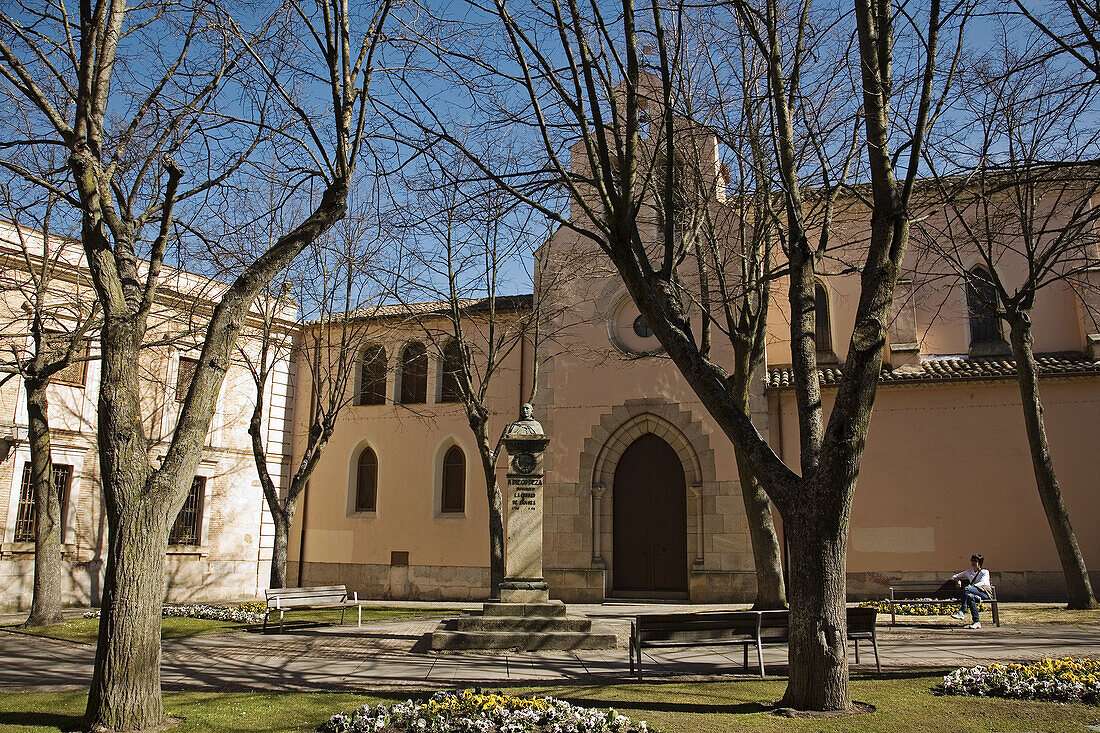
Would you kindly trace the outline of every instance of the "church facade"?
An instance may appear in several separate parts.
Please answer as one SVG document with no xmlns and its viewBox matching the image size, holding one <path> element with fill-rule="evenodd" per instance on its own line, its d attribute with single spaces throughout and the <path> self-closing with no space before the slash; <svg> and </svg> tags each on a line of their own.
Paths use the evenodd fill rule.
<svg viewBox="0 0 1100 733">
<path fill-rule="evenodd" d="M 623 598 L 708 602 L 752 600 L 755 587 L 752 553 L 733 447 L 662 350 L 613 268 L 594 245 L 563 227 L 537 253 L 535 295 L 510 296 L 488 311 L 480 300 L 462 308 L 474 368 L 483 369 L 488 335 L 510 327 L 517 335 L 499 355 L 486 396 L 490 436 L 498 436 L 528 402 L 551 440 L 544 459 L 544 572 L 552 596 L 571 602 Z M 884 597 L 891 580 L 945 578 L 982 552 L 1002 599 L 1053 599 L 1065 595 L 1061 569 L 1035 484 L 1013 363 L 995 314 L 981 309 L 963 278 L 929 274 L 927 242 L 914 235 L 903 270 L 852 513 L 846 564 L 852 597 Z M 449 372 L 451 309 L 439 303 L 375 309 L 355 318 L 365 334 L 349 389 L 355 390 L 299 503 L 290 535 L 288 578 L 300 585 L 345 584 L 362 598 L 479 599 L 489 595 L 489 500 L 479 449 Z M 167 599 L 251 598 L 266 588 L 272 529 L 252 460 L 247 425 L 255 395 L 245 366 L 235 365 L 226 380 L 194 492 L 171 547 Z M 1075 281 L 1055 282 L 1039 294 L 1032 312 L 1046 422 L 1061 487 L 1085 558 L 1100 584 L 1100 503 L 1094 445 L 1100 432 L 1099 269 L 1086 268 Z M 66 601 L 96 603 L 105 545 L 94 436 L 97 369 L 94 357 L 52 390 L 55 460 L 66 499 Z M 20 382 L 9 378 L 0 390 L 0 606 L 27 607 L 31 584 L 33 519 L 23 475 L 28 457 Z M 859 295 L 859 274 L 850 267 L 867 235 L 868 212 L 855 200 L 837 213 L 834 236 L 845 244 L 823 262 L 816 290 L 817 346 L 825 412 L 835 394 Z M 750 418 L 778 456 L 796 471 L 800 462 L 784 283 L 774 282 L 764 365 L 752 383 Z M 268 461 L 282 477 L 302 456 L 314 386 L 307 366 L 286 361 L 266 389 Z M 148 353 L 149 428 L 158 447 L 171 435 L 194 343 L 185 338 Z M 178 272 L 159 323 L 198 319 L 217 283 Z M 324 324 L 297 322 L 288 310 L 279 327 L 301 339 Z M 731 364 L 732 346 L 715 333 L 711 359 Z M 9 333 L 25 318 L 17 301 L 4 302 Z M 68 283 L 76 288 L 82 267 L 75 251 Z M 498 485 L 505 486 L 506 458 L 496 463 Z"/>
<path fill-rule="evenodd" d="M 172 527 L 165 567 L 165 599 L 175 602 L 254 597 L 267 587 L 274 529 L 257 476 L 248 429 L 256 388 L 243 358 L 230 365 L 189 496 Z M 53 469 L 62 509 L 62 599 L 67 604 L 99 605 L 107 550 L 107 522 L 101 489 L 96 436 L 99 371 L 95 343 L 90 343 L 77 362 L 56 376 L 48 387 Z M 143 350 L 140 368 L 146 434 L 150 440 L 153 466 L 164 455 L 192 376 L 211 301 L 223 285 L 210 279 L 164 267 L 160 295 L 150 317 L 150 340 L 157 344 Z M 52 269 L 48 301 L 59 314 L 89 313 L 93 296 L 81 247 L 78 242 L 0 223 L 0 329 L 7 367 L 13 354 L 30 348 L 27 294 L 33 292 L 30 271 L 41 264 L 44 248 Z M 26 403 L 21 378 L 8 372 L 0 382 L 0 608 L 28 609 L 33 588 L 35 510 L 29 476 Z M 279 481 L 289 463 L 292 363 L 286 356 L 276 361 L 264 398 L 270 408 L 261 420 L 270 466 Z M 274 330 L 288 339 L 297 331 L 295 307 L 285 307 L 274 321 Z M 250 322 L 241 343 L 241 353 L 257 358 L 256 323 Z"/>
<path fill-rule="evenodd" d="M 547 300 L 544 344 L 526 342 L 500 370 L 490 392 L 491 430 L 501 431 L 532 393 L 535 415 L 552 438 L 545 459 L 544 569 L 552 596 L 571 602 L 623 598 L 669 598 L 695 602 L 752 601 L 755 590 L 752 552 L 732 445 L 667 358 L 610 263 L 597 247 L 563 226 L 538 252 L 536 296 Z M 984 554 L 1001 597 L 1013 599 L 1063 598 L 1062 571 L 1035 484 L 1012 357 L 997 318 L 942 261 L 930 268 L 928 240 L 914 234 L 898 291 L 851 519 L 847 568 L 851 597 L 885 597 L 891 580 L 948 578 L 976 552 Z M 437 358 L 417 378 L 425 380 L 421 402 L 403 404 L 404 355 L 424 338 L 421 324 L 379 335 L 389 359 L 384 403 L 349 406 L 313 479 L 291 536 L 292 575 L 304 585 L 343 582 L 372 598 L 484 598 L 489 592 L 488 502 L 473 439 L 459 404 L 437 400 L 446 369 Z M 1064 497 L 1095 583 L 1100 580 L 1100 504 L 1093 445 L 1100 430 L 1100 329 L 1096 326 L 1098 271 L 1090 268 L 1075 281 L 1056 282 L 1040 292 L 1032 312 L 1046 422 Z M 824 261 L 816 288 L 817 346 L 825 412 L 835 396 L 859 295 L 859 273 L 851 267 L 868 235 L 869 211 L 855 199 L 838 208 L 833 236 L 845 244 Z M 777 455 L 797 472 L 799 435 L 793 391 L 785 282 L 773 284 L 765 365 L 753 383 L 750 417 Z M 443 498 L 460 461 L 463 501 L 445 508 Z M 730 342 L 715 336 L 711 357 L 721 365 L 733 362 Z M 359 512 L 354 497 L 365 489 L 375 500 Z M 505 460 L 500 458 L 497 479 L 503 487 Z M 300 422 L 295 429 L 297 452 L 304 429 Z M 929 204 L 928 221 L 941 215 Z M 309 387 L 299 382 L 299 400 Z"/>
</svg>

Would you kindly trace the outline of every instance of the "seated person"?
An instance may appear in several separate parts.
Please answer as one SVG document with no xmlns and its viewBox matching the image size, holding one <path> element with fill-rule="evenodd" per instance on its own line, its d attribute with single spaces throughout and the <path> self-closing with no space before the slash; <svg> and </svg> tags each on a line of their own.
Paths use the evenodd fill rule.
<svg viewBox="0 0 1100 733">
<path fill-rule="evenodd" d="M 990 581 L 991 577 L 989 571 L 983 568 L 984 560 L 982 554 L 973 554 L 971 558 L 971 568 L 956 574 L 951 578 L 956 581 L 956 586 L 962 590 L 961 606 L 960 610 L 951 616 L 956 619 L 964 619 L 964 612 L 969 606 L 972 618 L 972 623 L 963 627 L 969 629 L 981 629 L 978 608 L 980 602 L 991 598 L 992 587 Z"/>
</svg>

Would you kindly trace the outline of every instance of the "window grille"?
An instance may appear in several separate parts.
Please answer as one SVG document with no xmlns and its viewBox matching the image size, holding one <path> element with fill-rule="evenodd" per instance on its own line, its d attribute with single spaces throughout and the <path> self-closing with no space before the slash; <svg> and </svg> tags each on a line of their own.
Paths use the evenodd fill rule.
<svg viewBox="0 0 1100 733">
<path fill-rule="evenodd" d="M 411 342 L 405 347 L 402 356 L 400 402 L 404 404 L 421 404 L 426 402 L 428 366 L 426 347 L 418 342 Z"/>
<path fill-rule="evenodd" d="M 832 353 L 830 310 L 827 290 L 819 283 L 815 283 L 815 343 L 816 351 L 820 353 Z"/>
<path fill-rule="evenodd" d="M 460 377 L 463 367 L 461 345 L 457 339 L 452 339 L 443 350 L 441 395 L 440 401 L 446 403 L 461 401 L 462 396 Z"/>
<path fill-rule="evenodd" d="M 990 276 L 984 269 L 977 267 L 971 271 L 966 284 L 966 293 L 970 330 L 970 345 L 1002 342 L 1004 338 L 1001 328 L 996 288 Z"/>
<path fill-rule="evenodd" d="M 363 353 L 361 365 L 359 404 L 366 405 L 374 405 L 385 404 L 386 390 L 386 376 L 387 366 L 385 349 L 380 346 L 368 346 Z"/>
<path fill-rule="evenodd" d="M 465 455 L 458 445 L 451 447 L 444 456 L 441 511 L 445 513 L 464 513 L 466 466 Z"/>
<path fill-rule="evenodd" d="M 34 542 L 36 527 L 36 509 L 34 501 L 34 491 L 32 477 L 32 467 L 30 462 L 25 462 L 23 472 L 20 496 L 17 513 L 14 542 Z M 59 495 L 60 505 L 60 518 L 63 543 L 67 514 L 67 506 L 73 466 L 62 464 L 52 464 L 54 486 Z"/>
<path fill-rule="evenodd" d="M 196 546 L 200 544 L 200 539 L 203 500 L 205 491 L 206 478 L 201 476 L 195 476 L 187 497 L 178 515 L 171 531 L 169 541 L 169 545 L 185 545 Z"/>
</svg>

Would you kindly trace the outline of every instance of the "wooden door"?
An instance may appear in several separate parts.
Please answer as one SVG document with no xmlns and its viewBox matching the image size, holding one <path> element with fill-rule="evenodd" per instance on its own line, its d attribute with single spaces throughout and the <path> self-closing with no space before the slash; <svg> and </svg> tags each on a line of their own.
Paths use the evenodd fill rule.
<svg viewBox="0 0 1100 733">
<path fill-rule="evenodd" d="M 685 478 L 680 458 L 672 447 L 656 435 L 646 434 L 640 437 L 623 452 L 615 471 L 613 494 L 613 531 L 614 535 L 613 578 L 615 590 L 638 592 L 675 593 L 687 591 L 687 543 Z"/>
</svg>

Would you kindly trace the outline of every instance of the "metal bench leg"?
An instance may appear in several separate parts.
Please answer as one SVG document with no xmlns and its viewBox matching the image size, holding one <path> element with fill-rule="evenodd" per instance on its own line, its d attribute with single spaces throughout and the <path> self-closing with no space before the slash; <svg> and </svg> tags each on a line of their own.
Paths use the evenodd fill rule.
<svg viewBox="0 0 1100 733">
<path fill-rule="evenodd" d="M 361 605 L 357 605 L 358 615 L 358 620 L 357 627 L 361 628 L 362 624 L 362 609 Z"/>
<path fill-rule="evenodd" d="M 877 647 L 877 636 L 873 630 L 872 632 L 872 642 L 875 655 L 876 665 L 876 670 L 879 675 L 881 675 L 881 667 L 878 648 Z"/>
<path fill-rule="evenodd" d="M 748 662 L 748 650 L 749 642 L 743 642 L 743 669 L 747 670 Z"/>
<path fill-rule="evenodd" d="M 341 627 L 343 625 L 345 620 L 346 606 L 343 606 L 341 610 L 341 619 L 340 623 Z"/>
<path fill-rule="evenodd" d="M 264 616 L 263 631 L 266 634 L 267 627 L 270 614 L 270 611 L 266 611 Z"/>
<path fill-rule="evenodd" d="M 280 619 L 279 630 L 280 634 L 283 633 L 284 611 L 280 609 L 279 613 L 280 615 Z"/>
<path fill-rule="evenodd" d="M 855 647 L 855 662 L 857 665 L 860 664 L 859 655 L 859 639 L 853 639 Z"/>
<path fill-rule="evenodd" d="M 762 653 L 762 640 L 758 635 L 756 642 L 760 675 L 761 679 L 765 678 L 765 670 L 763 658 Z"/>
<path fill-rule="evenodd" d="M 999 617 L 999 606 L 997 600 L 991 598 L 991 610 L 995 626 L 1000 627 L 1001 623 Z"/>
</svg>

